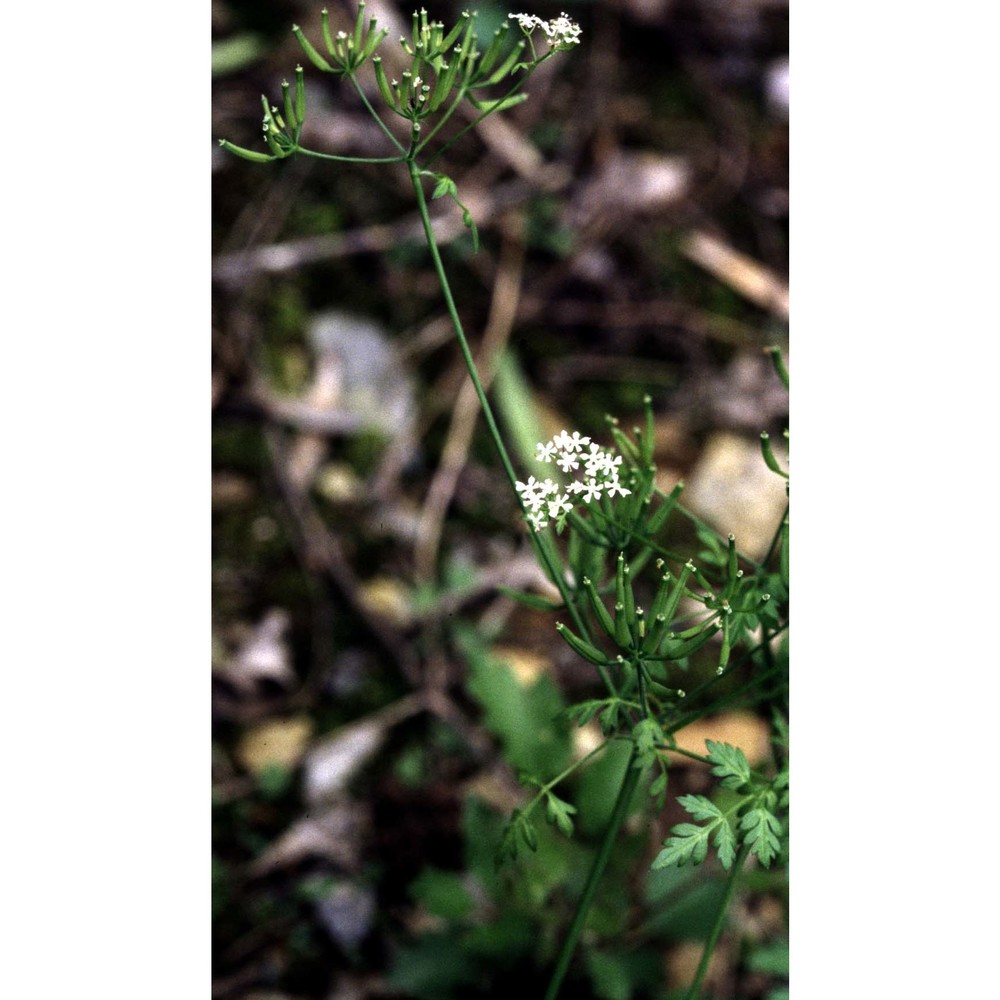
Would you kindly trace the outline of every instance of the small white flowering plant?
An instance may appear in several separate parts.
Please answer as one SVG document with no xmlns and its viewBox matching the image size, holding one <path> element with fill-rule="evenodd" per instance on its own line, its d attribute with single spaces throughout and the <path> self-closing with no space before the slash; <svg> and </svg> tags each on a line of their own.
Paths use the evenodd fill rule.
<svg viewBox="0 0 1000 1000">
<path fill-rule="evenodd" d="M 526 520 L 535 532 L 549 526 L 550 519 L 555 521 L 560 532 L 565 526 L 567 517 L 574 508 L 574 502 L 589 507 L 603 497 L 628 496 L 632 491 L 620 484 L 621 455 L 616 455 L 576 431 L 570 434 L 564 430 L 548 441 L 537 445 L 536 458 L 539 462 L 553 464 L 566 476 L 572 473 L 575 477 L 566 483 L 548 477 L 540 481 L 531 475 L 527 482 L 517 481 L 516 488 L 526 512 Z"/>
<path fill-rule="evenodd" d="M 595 892 L 639 782 L 648 779 L 649 796 L 663 807 L 668 783 L 668 750 L 709 764 L 727 796 L 687 795 L 677 800 L 696 822 L 676 825 L 652 867 L 702 863 L 711 846 L 731 882 L 688 996 L 696 996 L 724 920 L 732 886 L 752 854 L 765 867 L 783 853 L 788 796 L 787 731 L 784 715 L 775 714 L 775 766 L 754 770 L 740 749 L 707 740 L 705 756 L 679 749 L 673 735 L 684 726 L 766 688 L 781 691 L 787 680 L 772 648 L 787 628 L 788 554 L 787 510 L 764 559 L 754 560 L 737 550 L 735 536 L 721 537 L 680 505 L 683 483 L 665 493 L 656 482 L 653 400 L 646 396 L 644 425 L 629 435 L 608 417 L 612 445 L 604 446 L 585 433 L 564 430 L 535 447 L 534 472 L 519 478 L 477 371 L 438 248 L 423 184 L 433 181 L 432 198 L 453 198 L 478 250 L 477 226 L 451 178 L 431 168 L 456 141 L 485 119 L 525 101 L 524 85 L 543 62 L 580 46 L 582 30 L 564 13 L 549 21 L 528 13 L 511 13 L 480 49 L 474 12 L 463 13 L 451 28 L 414 11 L 410 35 L 399 38 L 404 70 L 388 73 L 379 52 L 389 33 L 368 18 L 361 0 L 351 30 L 334 30 L 326 8 L 320 15 L 323 52 L 296 25 L 292 30 L 312 67 L 346 80 L 384 134 L 389 155 L 375 159 L 324 154 L 302 145 L 307 90 L 301 65 L 275 105 L 263 97 L 263 150 L 220 141 L 227 151 L 258 164 L 304 155 L 328 161 L 395 164 L 407 170 L 446 309 L 496 451 L 525 524 L 527 540 L 560 598 L 556 604 L 533 594 L 514 594 L 528 605 L 553 611 L 569 621 L 554 626 L 574 653 L 595 667 L 603 695 L 571 707 L 570 716 L 581 726 L 597 719 L 607 740 L 626 740 L 632 748 L 614 806 L 560 947 L 544 1000 L 558 997 Z M 526 776 L 539 792 L 512 816 L 497 850 L 498 861 L 517 858 L 519 847 L 537 848 L 534 822 L 544 802 L 546 819 L 564 835 L 573 836 L 576 807 L 556 794 L 556 788 L 600 749 L 555 775 Z M 695 555 L 674 550 L 667 530 L 680 517 L 693 526 L 702 547 Z M 444 140 L 444 128 L 465 102 L 473 108 L 472 120 Z M 384 110 L 375 110 L 358 78 L 368 64 Z M 776 474 L 787 479 L 763 434 L 763 459 Z M 789 377 L 776 348 L 771 357 L 787 387 Z M 738 667 L 737 684 L 719 686 Z"/>
</svg>

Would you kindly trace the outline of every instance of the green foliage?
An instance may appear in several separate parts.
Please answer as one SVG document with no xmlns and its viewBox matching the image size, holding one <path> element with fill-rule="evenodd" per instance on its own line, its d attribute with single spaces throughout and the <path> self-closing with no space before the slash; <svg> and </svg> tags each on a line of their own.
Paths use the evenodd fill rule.
<svg viewBox="0 0 1000 1000">
<path fill-rule="evenodd" d="M 577 809 L 567 802 L 560 799 L 553 793 L 546 789 L 545 793 L 546 799 L 546 816 L 549 822 L 554 824 L 567 837 L 572 837 L 574 828 L 571 815 L 576 813 Z"/>
<path fill-rule="evenodd" d="M 744 814 L 740 821 L 740 830 L 743 835 L 743 842 L 749 844 L 751 850 L 765 867 L 769 866 L 780 849 L 779 836 L 782 830 L 781 821 L 772 813 L 760 805 L 756 805 Z"/>
<path fill-rule="evenodd" d="M 734 793 L 725 809 L 702 795 L 681 796 L 678 801 L 698 823 L 677 824 L 653 864 L 654 868 L 701 864 L 706 858 L 710 841 L 716 849 L 720 863 L 728 871 L 732 866 L 739 846 L 744 846 L 767 868 L 781 851 L 782 820 L 773 811 L 780 806 L 787 807 L 788 771 L 784 769 L 770 781 L 754 773 L 742 751 L 728 744 L 706 740 L 709 761 L 715 764 L 711 773 L 720 779 L 719 787 Z"/>
<path fill-rule="evenodd" d="M 709 759 L 717 765 L 712 768 L 711 774 L 721 778 L 720 785 L 725 788 L 740 789 L 749 784 L 751 780 L 751 769 L 743 751 L 728 744 L 707 740 L 706 745 L 709 752 Z"/>
<path fill-rule="evenodd" d="M 672 865 L 699 864 L 706 859 L 710 840 L 714 833 L 714 845 L 718 852 L 720 863 L 729 871 L 736 855 L 736 837 L 728 819 L 710 800 L 700 795 L 681 796 L 678 801 L 697 820 L 704 822 L 703 827 L 687 823 L 679 824 L 673 828 L 671 837 L 652 864 L 654 868 L 667 867 Z"/>
<path fill-rule="evenodd" d="M 564 711 L 565 705 L 557 688 L 549 677 L 542 675 L 530 687 L 520 683 L 511 668 L 488 652 L 480 637 L 468 625 L 455 627 L 455 637 L 469 665 L 468 691 L 483 708 L 485 727 L 501 740 L 505 757 L 515 771 L 535 775 L 551 773 L 564 766 L 570 754 L 569 733 Z"/>
<path fill-rule="evenodd" d="M 471 912 L 474 906 L 474 901 L 460 874 L 428 868 L 410 885 L 410 894 L 417 901 L 432 915 L 447 920 L 461 920 Z"/>
<path fill-rule="evenodd" d="M 515 15 L 480 33 L 476 13 L 463 13 L 451 28 L 416 10 L 409 36 L 399 40 L 408 66 L 391 80 L 377 51 L 389 33 L 366 15 L 362 0 L 352 31 L 332 31 L 327 10 L 321 12 L 322 53 L 296 25 L 292 30 L 311 65 L 352 85 L 396 155 L 380 158 L 340 157 L 305 149 L 300 143 L 306 108 L 303 68 L 274 104 L 262 96 L 265 153 L 221 142 L 233 154 L 260 164 L 300 154 L 331 160 L 406 165 L 448 311 L 511 488 L 531 528 L 529 538 L 540 564 L 560 593 L 557 630 L 570 649 L 593 668 L 604 690 L 568 708 L 550 676 L 524 685 L 469 625 L 454 624 L 449 633 L 468 668 L 468 692 L 482 709 L 482 724 L 497 738 L 507 766 L 535 791 L 504 821 L 477 804 L 466 813 L 466 875 L 426 867 L 410 887 L 411 897 L 449 931 L 431 933 L 399 951 L 388 982 L 411 997 L 471 997 L 481 978 L 475 956 L 510 962 L 530 956 L 545 940 L 568 958 L 586 921 L 574 920 L 567 935 L 561 910 L 549 917 L 545 903 L 563 893 L 586 913 L 605 864 L 628 861 L 628 847 L 613 851 L 639 781 L 651 775 L 643 807 L 664 802 L 669 784 L 665 754 L 681 725 L 745 699 L 761 698 L 754 687 L 763 675 L 783 704 L 782 671 L 772 652 L 771 639 L 787 628 L 788 518 L 777 527 L 772 548 L 760 564 L 739 553 L 734 536 L 723 537 L 681 507 L 682 484 L 667 494 L 657 487 L 652 399 L 645 397 L 642 425 L 629 435 L 609 416 L 610 448 L 564 431 L 532 456 L 526 420 L 512 417 L 517 395 L 526 395 L 514 369 L 501 370 L 505 411 L 522 461 L 561 462 L 564 474 L 584 466 L 586 474 L 564 487 L 554 480 L 519 482 L 473 362 L 437 246 L 422 183 L 433 180 L 432 200 L 448 197 L 457 205 L 478 252 L 479 231 L 451 176 L 430 168 L 474 124 L 525 101 L 524 84 L 543 61 L 578 44 L 579 28 L 563 16 L 549 23 L 530 15 Z M 657 872 L 701 865 L 713 847 L 724 870 L 738 874 L 738 862 L 751 853 L 767 868 L 781 855 L 788 803 L 787 719 L 774 715 L 777 771 L 756 772 L 738 747 L 707 740 L 707 761 L 719 788 L 711 795 L 683 795 L 677 800 L 694 821 L 676 825 L 652 865 Z M 643 978 L 628 955 L 588 945 L 587 968 L 596 995 L 613 1000 L 631 997 Z M 564 207 L 549 194 L 533 202 L 527 244 L 565 256 L 575 236 L 560 225 Z M 582 727 L 596 719 L 609 742 L 604 761 L 572 760 L 571 721 Z M 368 61 L 384 107 L 408 124 L 405 145 L 371 105 L 357 74 Z M 592 926 L 617 935 L 626 928 L 625 906 L 594 908 Z M 441 129 L 464 102 L 473 109 L 469 122 L 431 152 Z M 289 775 L 266 772 L 259 781 L 265 800 L 283 795 Z M 471 923 L 481 889 L 497 909 L 495 918 Z M 764 434 L 761 459 L 773 472 L 788 480 Z M 492 866 L 502 860 L 519 860 L 517 881 L 499 876 Z M 517 593 L 528 606 L 550 611 L 552 601 Z M 548 996 L 555 997 L 568 962 L 560 962 Z M 778 351 L 770 351 L 776 370 L 787 386 L 787 371 Z M 628 900 L 622 880 L 609 896 Z M 570 838 L 601 837 L 595 848 Z M 697 891 L 715 893 L 716 885 L 704 881 Z M 563 786 L 580 769 L 578 783 Z"/>
</svg>

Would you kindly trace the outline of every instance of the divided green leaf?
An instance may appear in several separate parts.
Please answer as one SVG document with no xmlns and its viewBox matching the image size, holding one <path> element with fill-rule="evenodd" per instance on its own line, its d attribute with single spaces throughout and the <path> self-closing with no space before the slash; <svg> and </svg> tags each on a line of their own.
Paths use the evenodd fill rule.
<svg viewBox="0 0 1000 1000">
<path fill-rule="evenodd" d="M 447 196 L 457 198 L 457 186 L 453 180 L 445 175 L 441 174 L 435 174 L 437 183 L 432 194 L 432 200 Z"/>
<path fill-rule="evenodd" d="M 576 813 L 577 809 L 572 805 L 560 799 L 551 792 L 547 792 L 546 815 L 549 822 L 554 824 L 567 837 L 572 837 L 574 827 L 571 815 Z"/>
<path fill-rule="evenodd" d="M 709 759 L 718 766 L 712 769 L 712 774 L 721 778 L 722 787 L 732 789 L 738 789 L 750 783 L 751 779 L 751 770 L 748 762 L 742 750 L 725 743 L 706 740 L 706 745 L 709 751 Z"/>
<path fill-rule="evenodd" d="M 720 862 L 727 871 L 731 868 L 736 856 L 736 835 L 731 825 L 719 808 L 703 795 L 686 795 L 678 798 L 678 802 L 697 820 L 705 821 L 704 827 L 686 823 L 675 826 L 663 849 L 654 861 L 652 868 L 679 866 L 690 863 L 696 865 L 704 862 L 710 842 L 715 846 Z"/>
<path fill-rule="evenodd" d="M 769 867 L 771 862 L 780 850 L 780 843 L 778 836 L 781 832 L 781 823 L 773 814 L 758 806 L 747 812 L 740 821 L 740 828 L 743 833 L 743 841 L 750 845 L 750 849 L 765 867 Z"/>
</svg>

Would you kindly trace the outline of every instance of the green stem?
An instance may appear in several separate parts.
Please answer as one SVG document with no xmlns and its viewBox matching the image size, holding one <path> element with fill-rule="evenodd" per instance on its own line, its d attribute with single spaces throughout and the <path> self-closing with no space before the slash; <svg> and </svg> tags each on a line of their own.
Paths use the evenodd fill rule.
<svg viewBox="0 0 1000 1000">
<path fill-rule="evenodd" d="M 631 799 L 642 772 L 640 768 L 634 766 L 638 753 L 634 744 L 612 814 L 589 873 L 571 925 L 564 941 L 552 976 L 544 1000 L 556 1000 L 583 928 L 599 882 L 614 847 L 618 832 L 626 816 Z"/>
<path fill-rule="evenodd" d="M 340 162 L 359 163 L 377 164 L 394 163 L 400 163 L 405 161 L 405 155 L 385 158 L 377 158 L 355 157 L 321 153 L 298 146 L 296 152 L 316 158 Z"/>
<path fill-rule="evenodd" d="M 473 356 L 461 323 L 437 245 L 421 180 L 421 170 L 410 152 L 407 161 L 428 246 L 457 339 L 491 436 L 512 489 L 523 512 L 524 507 L 516 487 L 516 475 L 489 402 L 480 380 Z M 529 530 L 529 537 L 536 553 L 556 587 L 579 633 L 589 639 L 590 632 L 569 592 L 563 571 L 553 554 L 538 538 L 536 532 Z M 605 669 L 598 667 L 603 681 L 612 695 L 617 695 L 617 691 Z"/>
<path fill-rule="evenodd" d="M 790 505 L 786 504 L 784 512 L 780 520 L 777 528 L 772 538 L 770 545 L 762 563 L 763 566 L 768 565 L 776 550 L 780 541 L 785 520 L 789 515 Z"/>
<path fill-rule="evenodd" d="M 736 884 L 744 863 L 749 853 L 750 847 L 749 843 L 743 843 L 735 860 L 727 883 L 726 890 L 713 926 L 704 948 L 701 959 L 693 980 L 684 1000 L 697 1000 L 704 979 L 707 973 L 709 964 L 724 925 L 726 916 L 734 894 Z"/>
<path fill-rule="evenodd" d="M 458 314 L 436 242 L 420 177 L 420 169 L 412 158 L 407 160 L 428 246 L 450 318 L 467 368 L 500 459 L 512 488 L 516 492 L 516 474 L 496 423 L 492 410 L 480 381 L 474 360 Z"/>
<path fill-rule="evenodd" d="M 393 134 L 381 117 L 373 107 L 362 89 L 353 73 L 350 73 L 349 77 L 353 86 L 367 109 L 381 129 L 400 152 L 401 154 L 405 154 L 405 148 Z"/>
</svg>

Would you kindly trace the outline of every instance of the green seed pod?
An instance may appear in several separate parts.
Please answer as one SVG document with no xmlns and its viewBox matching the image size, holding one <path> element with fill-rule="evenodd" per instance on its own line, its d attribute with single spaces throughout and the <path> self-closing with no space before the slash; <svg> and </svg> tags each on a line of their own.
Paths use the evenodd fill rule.
<svg viewBox="0 0 1000 1000">
<path fill-rule="evenodd" d="M 304 70 L 300 64 L 296 68 L 295 112 L 299 128 L 303 124 L 306 116 L 306 102 L 304 76 Z"/>
<path fill-rule="evenodd" d="M 619 553 L 616 563 L 616 569 L 615 594 L 616 604 L 620 604 L 624 605 L 624 577 L 623 573 L 624 567 L 624 553 Z"/>
<path fill-rule="evenodd" d="M 520 60 L 520 57 L 526 44 L 523 39 L 516 44 L 511 52 L 499 67 L 490 75 L 488 79 L 478 82 L 476 86 L 494 85 L 507 77 L 516 63 Z"/>
<path fill-rule="evenodd" d="M 527 100 L 529 95 L 523 92 L 518 94 L 490 101 L 481 101 L 474 98 L 469 94 L 469 100 L 477 110 L 491 112 L 506 110 L 519 104 Z"/>
<path fill-rule="evenodd" d="M 642 645 L 642 652 L 645 654 L 651 654 L 655 652 L 666 635 L 668 622 L 667 618 L 662 613 L 653 617 L 653 623 L 647 633 Z"/>
<path fill-rule="evenodd" d="M 633 641 L 629 623 L 625 611 L 624 605 L 617 601 L 615 605 L 614 632 L 614 636 L 616 644 L 619 648 L 625 651 L 630 651 Z"/>
<path fill-rule="evenodd" d="M 761 448 L 764 460 L 769 469 L 787 479 L 789 478 L 788 473 L 782 470 L 772 449 L 768 432 L 762 432 L 760 437 L 761 439 Z"/>
<path fill-rule="evenodd" d="M 359 60 L 359 63 L 371 57 L 377 47 L 388 34 L 388 29 L 382 29 L 376 32 L 377 23 L 376 19 L 372 18 L 369 24 L 369 29 L 366 43 L 362 55 Z"/>
<path fill-rule="evenodd" d="M 737 552 L 734 535 L 731 532 L 728 537 L 727 570 L 726 580 L 722 596 L 724 605 L 735 591 L 736 585 L 743 573 L 738 569 L 737 558 Z"/>
<path fill-rule="evenodd" d="M 641 450 L 644 464 L 648 465 L 653 463 L 655 436 L 655 423 L 651 396 L 645 395 L 643 400 L 645 415 L 645 428 L 641 444 Z"/>
<path fill-rule="evenodd" d="M 352 64 L 350 60 L 350 49 L 348 43 L 348 37 L 346 32 L 340 31 L 335 38 L 334 47 L 335 48 L 334 55 L 335 59 L 340 65 L 340 70 L 343 71 L 350 68 Z"/>
<path fill-rule="evenodd" d="M 635 618 L 636 614 L 636 607 L 631 577 L 631 568 L 628 564 L 622 566 L 622 573 L 624 588 L 624 605 L 626 614 L 630 620 Z"/>
<path fill-rule="evenodd" d="M 458 68 L 458 61 L 453 59 L 450 63 L 440 62 L 440 68 L 435 83 L 434 89 L 429 101 L 429 111 L 434 112 L 441 106 L 451 93 Z"/>
<path fill-rule="evenodd" d="M 407 49 L 411 55 L 421 44 L 420 19 L 418 11 L 414 10 L 412 14 L 411 47 Z"/>
<path fill-rule="evenodd" d="M 446 37 L 441 42 L 438 51 L 443 52 L 451 48 L 463 30 L 468 31 L 473 18 L 476 16 L 466 11 L 464 11 L 455 25 Z"/>
<path fill-rule="evenodd" d="M 786 388 L 789 388 L 790 379 L 789 378 L 789 373 L 782 357 L 780 349 L 776 346 L 771 346 L 765 350 L 770 356 L 776 372 Z"/>
<path fill-rule="evenodd" d="M 299 124 L 295 112 L 290 85 L 287 81 L 282 81 L 283 102 L 285 118 L 289 126 L 293 131 L 298 128 Z"/>
<path fill-rule="evenodd" d="M 623 433 L 618 425 L 617 419 L 608 417 L 610 424 L 611 433 L 620 454 L 632 465 L 638 465 L 641 461 L 641 456 L 635 444 Z"/>
<path fill-rule="evenodd" d="M 275 157 L 282 158 L 286 156 L 287 152 L 280 146 L 275 138 L 275 132 L 269 128 L 264 131 L 265 142 L 271 150 Z"/>
<path fill-rule="evenodd" d="M 487 73 L 494 64 L 500 53 L 509 30 L 509 23 L 504 21 L 496 31 L 479 64 L 479 74 Z"/>
<path fill-rule="evenodd" d="M 645 530 L 648 537 L 653 537 L 661 528 L 669 515 L 676 506 L 684 487 L 683 482 L 679 482 L 646 523 Z"/>
<path fill-rule="evenodd" d="M 700 570 L 690 561 L 685 565 L 689 566 L 696 580 L 701 587 L 711 595 L 715 596 L 715 591 L 712 585 Z"/>
<path fill-rule="evenodd" d="M 325 44 L 330 55 L 334 55 L 335 50 L 329 22 L 329 13 L 327 8 L 321 9 L 321 24 L 322 32 Z"/>
<path fill-rule="evenodd" d="M 399 107 L 394 94 L 391 90 L 382 65 L 382 58 L 376 55 L 372 60 L 376 79 L 380 92 L 387 105 L 398 112 Z"/>
<path fill-rule="evenodd" d="M 669 597 L 664 604 L 661 612 L 665 617 L 668 623 L 672 621 L 676 615 L 677 609 L 685 590 L 685 586 L 691 572 L 689 564 L 684 566 L 678 579 Z"/>
<path fill-rule="evenodd" d="M 556 629 L 571 648 L 579 655 L 594 665 L 604 666 L 608 664 L 608 657 L 595 646 L 576 635 L 562 623 L 556 623 Z"/>
<path fill-rule="evenodd" d="M 678 637 L 668 638 L 664 658 L 668 660 L 677 660 L 685 658 L 705 645 L 720 629 L 719 623 L 714 623 L 692 637 L 685 640 Z"/>
<path fill-rule="evenodd" d="M 717 670 L 718 675 L 723 673 L 729 661 L 731 645 L 730 628 L 730 616 L 723 616 L 722 623 L 723 638 L 719 664 Z"/>
<path fill-rule="evenodd" d="M 342 70 L 336 69 L 317 51 L 305 37 L 298 25 L 293 25 L 292 31 L 301 46 L 309 59 L 317 68 L 324 72 L 332 72 L 330 73 L 342 72 Z"/>
<path fill-rule="evenodd" d="M 609 637 L 615 638 L 615 624 L 603 601 L 597 591 L 595 586 L 589 577 L 584 577 L 582 582 L 587 592 L 596 616 L 601 626 Z"/>
<path fill-rule="evenodd" d="M 359 0 L 358 10 L 352 39 L 351 40 L 351 47 L 356 54 L 362 52 L 362 43 L 364 28 L 364 20 L 365 0 Z"/>
<path fill-rule="evenodd" d="M 275 157 L 271 155 L 247 149 L 236 145 L 228 141 L 228 140 L 219 140 L 220 146 L 233 154 L 252 162 L 263 163 L 268 163 L 273 161 Z"/>
</svg>

